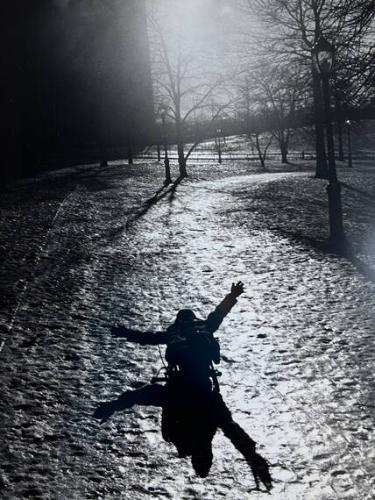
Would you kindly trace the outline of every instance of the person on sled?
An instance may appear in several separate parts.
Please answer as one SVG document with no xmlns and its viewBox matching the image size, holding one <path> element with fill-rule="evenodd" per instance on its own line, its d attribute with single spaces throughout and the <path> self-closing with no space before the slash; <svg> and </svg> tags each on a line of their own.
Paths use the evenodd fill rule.
<svg viewBox="0 0 375 500">
<path fill-rule="evenodd" d="M 164 332 L 143 332 L 132 330 L 121 325 L 112 327 L 111 332 L 114 336 L 125 338 L 129 341 L 144 345 L 166 344 L 166 358 L 168 366 L 164 385 L 154 383 L 133 391 L 126 391 L 118 399 L 100 404 L 95 413 L 95 417 L 105 421 L 114 413 L 136 405 L 152 405 L 162 407 L 162 435 L 165 440 L 173 443 L 181 457 L 191 456 L 193 468 L 200 477 L 207 477 L 212 463 L 212 440 L 219 427 L 250 465 L 258 489 L 261 480 L 269 491 L 273 486 L 267 462 L 255 450 L 257 445 L 233 419 L 221 396 L 216 372 L 213 367 L 213 363 L 218 364 L 220 360 L 220 345 L 213 335 L 237 301 L 237 297 L 243 293 L 244 287 L 242 281 L 232 285 L 230 292 L 205 320 L 198 319 L 192 310 L 185 309 L 179 310 L 174 323 Z"/>
</svg>

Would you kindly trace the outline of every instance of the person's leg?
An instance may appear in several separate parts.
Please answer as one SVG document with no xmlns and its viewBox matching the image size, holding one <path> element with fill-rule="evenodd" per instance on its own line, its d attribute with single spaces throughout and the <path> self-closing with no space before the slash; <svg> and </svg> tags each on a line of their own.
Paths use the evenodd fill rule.
<svg viewBox="0 0 375 500">
<path fill-rule="evenodd" d="M 165 386 L 166 392 L 165 403 L 162 410 L 162 435 L 165 441 L 173 443 L 176 447 L 180 457 L 185 457 L 191 454 L 191 438 L 190 434 L 191 430 L 191 417 L 190 415 L 193 403 L 189 392 L 183 384 L 174 381 Z"/>
<path fill-rule="evenodd" d="M 233 444 L 247 460 L 253 455 L 255 451 L 256 443 L 251 438 L 233 419 L 230 411 L 224 402 L 220 394 L 215 393 L 214 400 L 214 406 L 216 410 L 218 428 L 221 428 L 224 434 Z"/>
<path fill-rule="evenodd" d="M 269 491 L 272 487 L 272 479 L 270 475 L 268 463 L 264 458 L 255 451 L 256 443 L 242 428 L 239 424 L 234 421 L 230 411 L 224 402 L 220 394 L 216 393 L 214 399 L 214 406 L 217 412 L 217 424 L 219 428 L 221 428 L 224 434 L 232 443 L 238 451 L 242 454 L 249 465 L 252 471 L 257 488 L 259 489 L 259 481 L 260 479 Z"/>
<path fill-rule="evenodd" d="M 136 405 L 155 406 L 162 407 L 165 401 L 165 387 L 159 384 L 149 384 L 144 386 L 139 389 L 131 391 L 125 391 L 117 400 L 117 410 L 122 410 Z"/>
<path fill-rule="evenodd" d="M 192 445 L 191 462 L 194 469 L 198 476 L 205 477 L 209 474 L 213 459 L 212 446 L 212 440 L 217 430 L 216 415 L 215 409 L 211 403 L 211 393 L 202 393 L 198 398 L 196 406 L 193 411 L 192 428 Z"/>
<path fill-rule="evenodd" d="M 202 393 L 198 392 L 190 386 L 186 386 L 178 384 L 172 384 L 167 386 L 168 390 L 167 403 L 163 406 L 162 419 L 162 427 L 163 437 L 165 440 L 174 444 L 180 457 L 191 456 L 192 465 L 196 473 L 201 477 L 205 477 L 208 475 L 213 459 L 211 443 L 217 428 L 213 414 L 210 399 L 210 393 Z"/>
<path fill-rule="evenodd" d="M 130 408 L 135 405 L 157 406 L 162 407 L 165 401 L 165 387 L 159 384 L 154 384 L 150 385 L 146 385 L 139 389 L 131 391 L 126 391 L 116 399 L 108 402 L 101 402 L 94 413 L 94 417 L 102 420 L 102 423 L 106 421 L 115 412 Z"/>
<path fill-rule="evenodd" d="M 195 446 L 192 452 L 191 461 L 193 467 L 198 476 L 203 477 L 201 478 L 207 477 L 211 467 L 213 459 L 212 446 L 212 440 L 210 438 L 200 442 L 198 446 Z"/>
</svg>

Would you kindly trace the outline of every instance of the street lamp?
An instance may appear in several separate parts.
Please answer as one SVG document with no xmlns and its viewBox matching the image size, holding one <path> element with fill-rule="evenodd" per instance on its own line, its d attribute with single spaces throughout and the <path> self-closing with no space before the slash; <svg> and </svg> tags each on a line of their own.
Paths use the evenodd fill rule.
<svg viewBox="0 0 375 500">
<path fill-rule="evenodd" d="M 165 176 L 165 183 L 166 185 L 171 183 L 170 163 L 169 161 L 168 152 L 168 148 L 166 136 L 166 128 L 165 128 L 167 112 L 167 108 L 165 105 L 161 104 L 160 106 L 159 104 L 159 111 L 161 120 L 163 136 L 164 144 L 164 154 Z"/>
<path fill-rule="evenodd" d="M 218 161 L 220 165 L 222 163 L 221 148 L 221 139 L 220 135 L 222 132 L 223 131 L 219 128 L 216 130 L 218 143 Z"/>
<path fill-rule="evenodd" d="M 312 52 L 314 66 L 316 70 L 321 77 L 322 81 L 326 128 L 328 161 L 328 179 L 329 183 L 327 187 L 329 211 L 330 235 L 331 241 L 336 245 L 340 245 L 345 243 L 345 239 L 343 223 L 341 197 L 341 187 L 337 177 L 334 147 L 332 122 L 331 115 L 329 78 L 333 67 L 334 51 L 333 47 L 324 37 L 320 37 Z"/>
<path fill-rule="evenodd" d="M 345 121 L 345 122 L 347 126 L 347 134 L 348 152 L 348 156 L 349 168 L 351 168 L 353 167 L 352 156 L 352 152 L 351 133 L 351 122 L 349 119 Z"/>
</svg>

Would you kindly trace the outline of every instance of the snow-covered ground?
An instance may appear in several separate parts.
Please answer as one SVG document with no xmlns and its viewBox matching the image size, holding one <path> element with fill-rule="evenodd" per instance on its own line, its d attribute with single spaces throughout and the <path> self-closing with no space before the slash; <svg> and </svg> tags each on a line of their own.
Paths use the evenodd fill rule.
<svg viewBox="0 0 375 500">
<path fill-rule="evenodd" d="M 231 282 L 241 278 L 247 290 L 217 333 L 223 350 L 221 391 L 236 420 L 251 434 L 272 466 L 275 499 L 371 499 L 374 491 L 375 454 L 374 424 L 375 350 L 373 338 L 375 323 L 375 284 L 371 277 L 374 261 L 375 167 L 357 168 L 354 172 L 340 168 L 346 228 L 357 255 L 355 263 L 320 250 L 312 242 L 327 235 L 325 181 L 313 179 L 311 172 L 258 173 L 246 164 L 196 165 L 190 169 L 192 176 L 174 189 L 159 192 L 159 203 L 146 203 L 162 185 L 164 171 L 160 165 L 139 163 L 132 166 L 113 164 L 107 168 L 85 167 L 70 169 L 19 183 L 2 195 L 0 228 L 2 236 L 1 301 L 1 376 L 0 427 L 1 431 L 0 496 L 7 499 L 29 498 L 228 499 L 262 498 L 266 493 L 253 491 L 254 483 L 247 464 L 220 432 L 214 439 L 214 465 L 206 480 L 196 477 L 188 460 L 178 458 L 174 448 L 161 439 L 159 409 L 143 407 L 116 415 L 102 426 L 91 417 L 97 403 L 148 382 L 163 364 L 157 348 L 132 345 L 110 336 L 108 326 L 119 321 L 141 330 L 165 328 L 181 307 L 191 307 L 204 318 L 229 290 Z"/>
</svg>

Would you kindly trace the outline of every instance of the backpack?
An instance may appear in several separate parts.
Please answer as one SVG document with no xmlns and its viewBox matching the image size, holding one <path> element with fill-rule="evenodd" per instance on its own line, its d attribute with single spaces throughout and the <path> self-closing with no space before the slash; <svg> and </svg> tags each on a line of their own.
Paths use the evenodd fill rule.
<svg viewBox="0 0 375 500">
<path fill-rule="evenodd" d="M 165 354 L 168 364 L 177 368 L 182 371 L 188 367 L 195 367 L 199 369 L 209 368 L 213 361 L 217 363 L 220 357 L 220 348 L 218 342 L 208 330 L 204 320 L 195 320 L 186 324 L 174 324 L 167 330 L 170 335 Z"/>
</svg>

